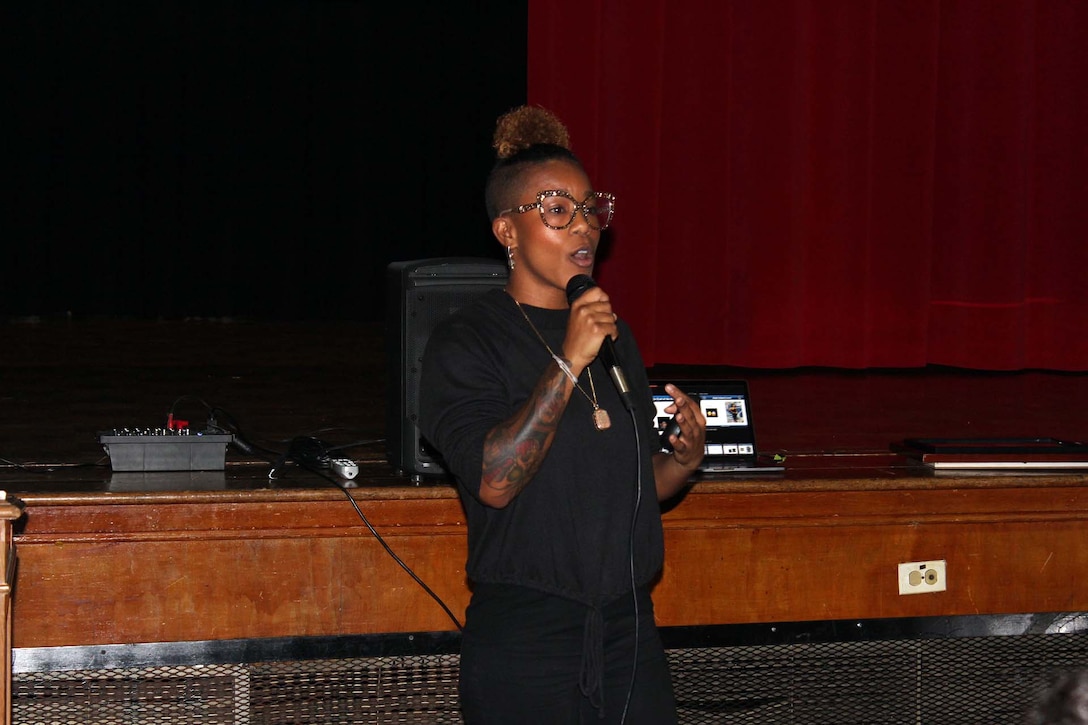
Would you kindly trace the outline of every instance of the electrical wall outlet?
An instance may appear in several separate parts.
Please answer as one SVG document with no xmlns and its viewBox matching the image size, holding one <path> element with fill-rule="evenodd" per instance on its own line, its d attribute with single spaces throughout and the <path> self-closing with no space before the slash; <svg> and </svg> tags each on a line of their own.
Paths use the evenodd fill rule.
<svg viewBox="0 0 1088 725">
<path fill-rule="evenodd" d="M 900 563 L 898 567 L 898 587 L 900 595 L 938 592 L 947 590 L 946 560 L 931 560 L 927 561 Z"/>
</svg>

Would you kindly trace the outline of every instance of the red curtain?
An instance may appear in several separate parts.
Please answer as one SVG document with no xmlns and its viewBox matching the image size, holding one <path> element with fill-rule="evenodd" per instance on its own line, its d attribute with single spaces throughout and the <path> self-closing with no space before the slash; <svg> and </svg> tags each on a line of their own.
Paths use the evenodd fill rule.
<svg viewBox="0 0 1088 725">
<path fill-rule="evenodd" d="M 601 0 L 592 3 L 530 0 L 528 99 L 562 117 L 596 187 L 617 194 L 617 218 L 595 276 L 638 335 L 647 362 L 777 368 L 816 366 L 855 368 L 945 365 L 997 371 L 1025 368 L 1088 371 L 1088 52 L 1088 4 L 1079 0 L 855 0 L 847 3 L 812 0 Z"/>
</svg>

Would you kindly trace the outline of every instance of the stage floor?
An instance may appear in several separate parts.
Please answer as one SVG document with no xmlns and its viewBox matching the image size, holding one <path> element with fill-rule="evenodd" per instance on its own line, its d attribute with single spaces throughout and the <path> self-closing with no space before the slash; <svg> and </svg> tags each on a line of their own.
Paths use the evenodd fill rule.
<svg viewBox="0 0 1088 725">
<path fill-rule="evenodd" d="M 0 458 L 10 481 L 14 466 L 108 464 L 96 434 L 112 428 L 162 428 L 170 411 L 200 427 L 210 405 L 234 420 L 248 439 L 279 451 L 295 436 L 314 435 L 334 445 L 348 445 L 350 457 L 378 462 L 384 459 L 385 414 L 388 374 L 381 323 L 268 323 L 222 320 L 151 322 L 115 320 L 3 322 L 0 357 Z M 907 437 L 1050 437 L 1088 441 L 1088 374 L 1031 371 L 1000 373 L 939 368 L 857 371 L 825 369 L 759 370 L 722 367 L 659 366 L 652 373 L 665 377 L 743 377 L 750 383 L 761 452 L 791 455 L 888 451 L 890 445 Z M 27 480 L 40 480 L 40 469 Z"/>
</svg>

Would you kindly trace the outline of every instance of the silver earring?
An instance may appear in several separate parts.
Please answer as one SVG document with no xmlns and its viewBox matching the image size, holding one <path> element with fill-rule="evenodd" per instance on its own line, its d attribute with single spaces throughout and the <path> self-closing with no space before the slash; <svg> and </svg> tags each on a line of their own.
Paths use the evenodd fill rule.
<svg viewBox="0 0 1088 725">
<path fill-rule="evenodd" d="M 513 247 L 507 247 L 508 259 L 508 264 L 510 271 L 513 271 L 515 267 L 515 261 L 513 255 Z"/>
</svg>

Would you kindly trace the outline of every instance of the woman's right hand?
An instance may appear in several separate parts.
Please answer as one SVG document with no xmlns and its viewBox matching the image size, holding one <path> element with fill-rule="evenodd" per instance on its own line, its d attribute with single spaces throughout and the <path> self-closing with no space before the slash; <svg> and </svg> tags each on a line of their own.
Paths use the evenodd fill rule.
<svg viewBox="0 0 1088 725">
<path fill-rule="evenodd" d="M 618 336 L 617 319 L 608 296 L 603 290 L 596 286 L 587 290 L 571 304 L 570 318 L 563 346 L 563 354 L 571 363 L 572 372 L 577 375 L 596 358 L 605 338 L 610 336 L 614 341 Z"/>
</svg>

